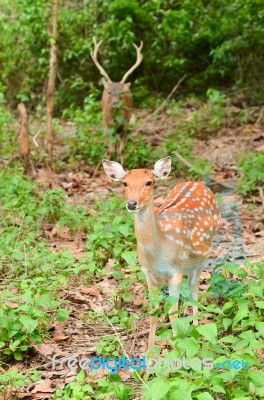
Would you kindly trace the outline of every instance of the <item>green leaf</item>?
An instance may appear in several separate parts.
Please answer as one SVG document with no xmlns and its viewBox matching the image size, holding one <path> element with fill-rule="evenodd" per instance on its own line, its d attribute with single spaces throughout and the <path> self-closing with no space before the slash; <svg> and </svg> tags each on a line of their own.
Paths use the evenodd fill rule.
<svg viewBox="0 0 264 400">
<path fill-rule="evenodd" d="M 223 321 L 222 321 L 224 329 L 227 330 L 232 323 L 232 319 L 228 318 L 223 318 Z"/>
<path fill-rule="evenodd" d="M 215 323 L 212 323 L 208 324 L 202 325 L 196 328 L 196 331 L 198 331 L 198 333 L 207 339 L 210 343 L 214 344 L 216 343 L 217 333 L 217 327 Z"/>
<path fill-rule="evenodd" d="M 60 322 L 63 322 L 69 318 L 69 311 L 65 309 L 61 309 L 57 310 L 56 320 Z"/>
<path fill-rule="evenodd" d="M 256 386 L 262 387 L 264 383 L 264 371 L 258 370 L 253 370 L 248 372 L 249 377 L 253 382 Z"/>
<path fill-rule="evenodd" d="M 206 392 L 204 392 L 202 393 L 198 395 L 197 394 L 197 399 L 200 400 L 214 400 L 212 396 L 211 397 L 210 393 Z"/>
<path fill-rule="evenodd" d="M 218 385 L 214 385 L 212 388 L 212 390 L 216 393 L 221 393 L 225 394 L 226 392 L 225 390 L 222 386 Z"/>
<path fill-rule="evenodd" d="M 14 352 L 14 356 L 17 361 L 21 361 L 23 358 L 22 353 L 20 352 L 16 352 L 18 351 Z"/>
<path fill-rule="evenodd" d="M 170 394 L 169 392 L 168 400 L 192 400 L 192 398 L 190 394 L 185 391 L 187 390 L 180 388 L 173 390 Z"/>
<path fill-rule="evenodd" d="M 20 345 L 21 341 L 19 340 L 15 340 L 15 341 L 10 343 L 9 348 L 13 351 Z"/>
<path fill-rule="evenodd" d="M 19 317 L 19 320 L 23 325 L 29 333 L 31 333 L 36 329 L 37 325 L 37 321 L 33 319 L 26 315 Z"/>
<path fill-rule="evenodd" d="M 158 380 L 158 381 L 153 380 L 151 385 L 150 392 L 151 396 L 151 400 L 160 400 L 164 399 L 166 394 L 169 392 L 170 388 L 170 384 L 168 382 L 166 385 L 165 381 Z"/>
<path fill-rule="evenodd" d="M 36 305 L 41 306 L 49 307 L 53 307 L 54 305 L 54 299 L 51 295 L 46 293 L 47 294 L 43 294 L 37 298 L 36 303 Z"/>
<path fill-rule="evenodd" d="M 235 344 L 240 340 L 237 337 L 230 335 L 226 336 L 225 336 L 220 339 L 219 338 L 219 342 L 228 343 Z"/>
<path fill-rule="evenodd" d="M 249 310 L 247 306 L 243 306 L 245 307 L 240 308 L 236 314 L 234 319 L 233 321 L 232 328 L 234 328 L 237 324 L 240 321 L 249 315 Z"/>
<path fill-rule="evenodd" d="M 130 231 L 130 226 L 128 225 L 120 225 L 118 229 L 120 233 L 124 235 L 126 237 L 127 237 Z"/>
<path fill-rule="evenodd" d="M 256 322 L 255 325 L 256 328 L 261 335 L 262 336 L 264 336 L 264 322 Z"/>
<path fill-rule="evenodd" d="M 186 338 L 181 340 L 176 346 L 182 349 L 187 351 L 186 352 L 188 358 L 192 358 L 198 352 L 199 348 L 199 346 L 196 340 L 192 337 L 188 338 Z"/>
<path fill-rule="evenodd" d="M 137 254 L 136 251 L 130 250 L 132 251 L 123 252 L 121 255 L 121 257 L 128 263 L 126 264 L 132 265 L 136 265 L 138 260 L 137 258 Z"/>
<path fill-rule="evenodd" d="M 97 382 L 100 387 L 107 387 L 109 386 L 109 382 L 105 379 L 103 378 L 99 378 Z"/>
<path fill-rule="evenodd" d="M 261 397 L 259 398 L 264 398 L 264 386 L 261 387 L 256 389 L 256 392 L 257 396 Z"/>
<path fill-rule="evenodd" d="M 222 309 L 223 311 L 224 312 L 234 307 L 234 306 L 233 302 L 229 301 L 224 304 Z"/>
<path fill-rule="evenodd" d="M 82 390 L 88 392 L 93 393 L 93 389 L 91 385 L 87 384 L 86 383 L 83 387 L 82 385 Z"/>
<path fill-rule="evenodd" d="M 255 301 L 255 305 L 259 308 L 264 309 L 264 301 Z"/>
<path fill-rule="evenodd" d="M 177 318 L 172 322 L 172 326 L 173 330 L 177 333 L 177 336 L 181 338 L 185 338 L 187 333 L 190 328 L 190 324 L 187 318 Z"/>
</svg>

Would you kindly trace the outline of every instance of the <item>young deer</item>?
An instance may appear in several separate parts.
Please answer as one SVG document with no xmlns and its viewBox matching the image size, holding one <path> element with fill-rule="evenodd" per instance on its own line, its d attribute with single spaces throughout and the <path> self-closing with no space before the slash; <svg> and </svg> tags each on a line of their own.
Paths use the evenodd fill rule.
<svg viewBox="0 0 264 400">
<path fill-rule="evenodd" d="M 120 82 L 112 82 L 109 76 L 99 63 L 97 59 L 97 53 L 102 42 L 101 40 L 98 44 L 95 37 L 93 37 L 94 47 L 94 51 L 90 53 L 94 63 L 99 70 L 101 75 L 107 80 L 103 82 L 104 86 L 101 103 L 102 107 L 102 117 L 106 132 L 113 122 L 117 122 L 120 133 L 120 140 L 118 152 L 122 162 L 125 141 L 127 129 L 127 125 L 131 118 L 132 114 L 132 95 L 130 88 L 131 83 L 125 83 L 128 77 L 140 64 L 143 58 L 141 52 L 143 46 L 143 42 L 141 42 L 139 47 L 133 43 L 137 53 L 137 58 L 136 62 L 124 75 Z M 119 118 L 114 118 L 115 110 L 122 118 L 122 122 Z"/>
<path fill-rule="evenodd" d="M 103 160 L 103 165 L 106 173 L 111 180 L 123 182 L 125 187 L 126 210 L 134 214 L 138 256 L 147 280 L 149 291 L 154 287 L 167 284 L 169 288 L 169 295 L 179 298 L 179 288 L 183 275 L 187 275 L 192 298 L 197 301 L 198 282 L 203 267 L 208 257 L 214 235 L 220 223 L 220 213 L 219 208 L 212 192 L 202 182 L 184 182 L 175 186 L 162 206 L 155 210 L 153 206 L 153 188 L 155 180 L 165 178 L 169 175 L 171 168 L 171 157 L 165 157 L 156 162 L 153 170 L 147 169 L 133 169 L 126 172 L 118 162 Z M 157 321 L 157 317 L 151 315 L 148 350 L 154 343 Z M 170 319 L 172 323 L 177 316 L 178 302 L 170 310 Z M 193 310 L 194 317 L 198 314 L 198 308 L 194 305 Z M 198 320 L 194 319 L 194 324 L 198 325 Z"/>
</svg>

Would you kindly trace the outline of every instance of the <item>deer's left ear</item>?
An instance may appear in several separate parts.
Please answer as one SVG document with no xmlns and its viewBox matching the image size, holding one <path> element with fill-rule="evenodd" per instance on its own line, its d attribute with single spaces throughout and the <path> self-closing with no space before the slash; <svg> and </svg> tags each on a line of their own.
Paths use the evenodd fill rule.
<svg viewBox="0 0 264 400">
<path fill-rule="evenodd" d="M 123 181 L 126 175 L 126 173 L 121 164 L 117 163 L 117 162 L 104 159 L 103 161 L 102 161 L 105 172 L 109 178 L 115 181 Z"/>
<path fill-rule="evenodd" d="M 124 85 L 126 88 L 130 88 L 131 84 L 131 82 L 127 82 L 129 83 L 125 83 Z"/>
<path fill-rule="evenodd" d="M 159 160 L 155 163 L 153 172 L 156 179 L 163 179 L 167 177 L 170 173 L 171 169 L 171 157 L 169 156 Z"/>
</svg>

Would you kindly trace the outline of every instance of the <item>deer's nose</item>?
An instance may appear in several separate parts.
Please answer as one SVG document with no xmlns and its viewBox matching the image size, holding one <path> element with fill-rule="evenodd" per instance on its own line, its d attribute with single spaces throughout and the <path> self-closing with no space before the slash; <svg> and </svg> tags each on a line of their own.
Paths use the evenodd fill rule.
<svg viewBox="0 0 264 400">
<path fill-rule="evenodd" d="M 135 210 L 137 208 L 137 204 L 138 204 L 136 200 L 130 200 L 128 201 L 127 202 L 127 208 L 130 210 Z"/>
</svg>

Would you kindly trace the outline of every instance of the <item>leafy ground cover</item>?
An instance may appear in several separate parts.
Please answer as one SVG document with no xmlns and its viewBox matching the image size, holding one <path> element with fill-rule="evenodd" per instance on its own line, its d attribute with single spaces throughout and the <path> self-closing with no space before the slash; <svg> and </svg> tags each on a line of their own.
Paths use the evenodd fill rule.
<svg viewBox="0 0 264 400">
<path fill-rule="evenodd" d="M 0 115 L 1 139 L 4 144 L 0 151 L 2 170 L 0 174 L 0 264 L 1 272 L 0 351 L 0 390 L 4 399 L 20 398 L 83 399 L 103 398 L 108 399 L 209 399 L 260 399 L 264 396 L 263 349 L 263 217 L 261 193 L 263 178 L 263 152 L 257 150 L 262 146 L 263 134 L 261 124 L 255 125 L 258 116 L 251 110 L 235 109 L 221 93 L 209 92 L 207 102 L 199 103 L 194 97 L 184 103 L 172 104 L 163 114 L 147 111 L 140 112 L 132 134 L 126 161 L 128 167 L 138 165 L 149 166 L 159 157 L 177 150 L 194 166 L 190 170 L 174 157 L 174 169 L 171 180 L 157 188 L 155 204 L 159 205 L 174 183 L 186 176 L 198 179 L 204 171 L 231 186 L 238 184 L 238 195 L 216 183 L 214 188 L 223 207 L 227 200 L 239 207 L 247 261 L 230 263 L 228 257 L 234 241 L 234 222 L 224 215 L 220 238 L 212 252 L 212 260 L 218 260 L 214 269 L 204 270 L 200 284 L 199 327 L 192 325 L 192 316 L 182 316 L 183 305 L 174 327 L 178 336 L 173 338 L 171 329 L 166 325 L 169 300 L 159 291 L 150 299 L 166 311 L 157 336 L 157 344 L 148 355 L 158 358 L 214 358 L 213 370 L 181 369 L 169 372 L 165 365 L 140 375 L 123 369 L 112 374 L 100 367 L 97 371 L 71 370 L 65 367 L 60 370 L 52 370 L 52 356 L 56 353 L 60 358 L 73 356 L 138 357 L 145 355 L 148 323 L 148 311 L 145 279 L 137 263 L 132 218 L 126 212 L 121 194 L 122 188 L 110 184 L 100 169 L 94 177 L 94 166 L 102 156 L 104 151 L 95 102 L 87 101 L 90 112 L 80 110 L 71 115 L 74 128 L 62 140 L 68 154 L 56 162 L 57 172 L 46 170 L 42 156 L 35 148 L 33 156 L 37 173 L 34 179 L 25 176 L 19 159 L 13 158 L 16 152 L 15 133 L 16 127 L 12 116 L 3 108 Z M 226 152 L 236 134 L 236 147 L 243 146 L 237 157 L 221 159 L 220 154 Z M 181 290 L 182 298 L 191 304 L 185 282 Z M 57 136 L 61 133 L 66 122 L 57 120 Z M 240 368 L 230 367 L 237 359 L 240 363 Z M 56 143 L 59 152 L 62 138 Z M 242 359 L 248 368 L 241 368 Z M 248 141 L 242 139 L 247 135 L 252 138 Z M 216 146 L 219 150 L 211 158 Z"/>
</svg>

